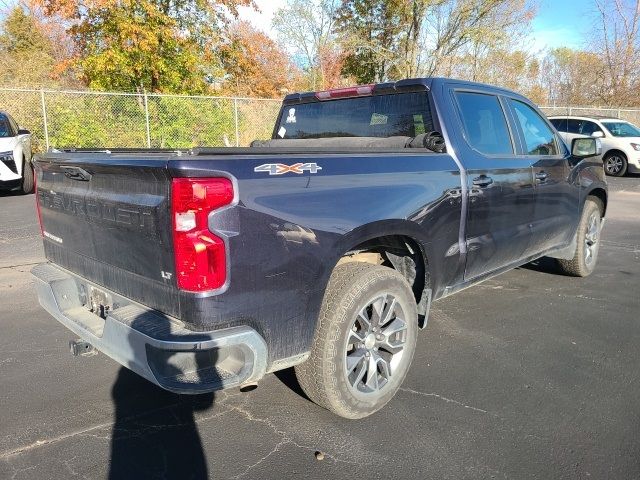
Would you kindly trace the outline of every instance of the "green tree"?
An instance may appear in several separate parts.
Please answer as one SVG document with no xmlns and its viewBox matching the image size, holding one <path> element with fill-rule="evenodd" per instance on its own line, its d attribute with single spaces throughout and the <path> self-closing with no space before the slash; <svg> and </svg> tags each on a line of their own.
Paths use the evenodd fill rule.
<svg viewBox="0 0 640 480">
<path fill-rule="evenodd" d="M 348 53 L 345 58 L 343 69 L 343 74 L 354 77 L 359 83 L 369 83 L 387 79 L 390 68 L 398 54 L 399 50 L 398 40 L 400 35 L 404 2 L 400 0 L 343 0 L 341 7 L 337 12 L 337 28 L 341 35 L 344 50 Z"/>
</svg>

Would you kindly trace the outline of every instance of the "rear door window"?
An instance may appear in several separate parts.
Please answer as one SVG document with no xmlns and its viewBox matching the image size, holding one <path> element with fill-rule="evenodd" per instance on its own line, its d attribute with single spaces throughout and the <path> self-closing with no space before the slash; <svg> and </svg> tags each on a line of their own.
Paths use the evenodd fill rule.
<svg viewBox="0 0 640 480">
<path fill-rule="evenodd" d="M 455 95 L 460 115 L 462 120 L 465 137 L 470 146 L 484 154 L 490 155 L 513 154 L 513 147 L 510 134 L 504 112 L 497 96 L 489 94 L 458 91 Z"/>
<path fill-rule="evenodd" d="M 378 137 L 383 138 L 397 136 L 414 137 L 418 134 L 434 130 L 427 92 L 408 93 L 368 96 L 321 101 L 287 106 L 284 107 L 276 133 L 276 138 L 293 139 L 310 139 L 336 137 Z"/>
<path fill-rule="evenodd" d="M 601 132 L 602 131 L 599 126 L 595 123 L 590 121 L 584 120 L 581 122 L 580 133 L 583 135 L 591 135 L 596 132 L 600 131 Z"/>
</svg>

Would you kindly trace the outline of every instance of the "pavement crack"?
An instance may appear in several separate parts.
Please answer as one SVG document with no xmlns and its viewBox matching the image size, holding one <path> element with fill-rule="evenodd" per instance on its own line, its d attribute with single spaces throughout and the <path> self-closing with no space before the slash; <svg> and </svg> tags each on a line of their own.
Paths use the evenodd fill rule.
<svg viewBox="0 0 640 480">
<path fill-rule="evenodd" d="M 50 438 L 36 441 L 30 444 L 26 445 L 0 453 L 0 460 L 5 460 L 10 458 L 47 445 L 54 444 L 75 437 L 90 437 L 105 440 L 110 440 L 110 436 L 99 435 L 92 432 L 107 428 L 113 428 L 116 422 L 112 421 L 105 423 L 70 432 L 65 434 Z M 131 433 L 130 438 L 153 431 L 169 429 L 182 428 L 188 424 L 178 424 L 148 425 L 134 429 L 118 428 L 116 432 L 112 432 L 112 434 L 123 433 Z M 138 415 L 132 416 L 123 420 L 125 422 L 131 422 L 143 418 L 148 415 L 154 414 L 167 409 L 175 408 L 177 404 L 172 404 Z M 229 412 L 230 408 L 212 415 L 195 419 L 195 423 L 198 424 L 223 415 Z"/>
<path fill-rule="evenodd" d="M 0 453 L 0 460 L 4 460 L 40 447 L 51 444 L 77 436 L 80 436 L 89 432 L 103 428 L 108 427 L 113 425 L 113 422 L 106 423 L 71 432 L 55 437 L 43 440 L 38 440 L 30 444 Z"/>
<path fill-rule="evenodd" d="M 36 265 L 43 263 L 42 261 L 38 262 L 32 262 L 19 264 L 2 266 L 1 265 L 0 270 L 7 269 L 11 269 L 19 267 L 31 266 Z"/>
<path fill-rule="evenodd" d="M 438 394 L 434 393 L 430 393 L 422 392 L 407 388 L 400 388 L 399 390 L 410 393 L 426 397 L 431 397 L 436 398 L 445 402 L 454 404 L 470 410 L 491 415 L 500 418 L 499 416 L 486 410 L 468 405 L 456 400 L 448 398 Z"/>
<path fill-rule="evenodd" d="M 293 443 L 288 439 L 284 439 L 277 443 L 271 451 L 261 458 L 256 462 L 246 467 L 244 471 L 230 478 L 236 479 L 240 478 L 246 475 L 250 471 L 258 466 L 272 455 L 278 451 L 282 446 Z"/>
<path fill-rule="evenodd" d="M 20 474 L 27 471 L 32 470 L 36 468 L 36 464 L 28 467 L 22 468 L 17 468 L 10 464 L 9 464 L 13 471 L 12 475 L 9 480 L 15 480 L 19 474 Z"/>
<path fill-rule="evenodd" d="M 271 451 L 254 463 L 248 466 L 240 473 L 230 478 L 238 479 L 244 476 L 286 445 L 292 445 L 298 448 L 314 452 L 318 451 L 318 449 L 310 446 L 301 444 L 296 442 L 290 437 L 288 433 L 280 429 L 270 420 L 263 418 L 257 417 L 248 410 L 240 406 L 231 406 L 230 409 L 239 413 L 250 421 L 261 423 L 269 427 L 275 433 L 281 437 L 281 441 L 275 444 Z M 325 457 L 336 463 L 344 463 L 358 465 L 362 465 L 362 462 L 356 462 L 348 461 L 327 453 L 323 451 Z"/>
</svg>

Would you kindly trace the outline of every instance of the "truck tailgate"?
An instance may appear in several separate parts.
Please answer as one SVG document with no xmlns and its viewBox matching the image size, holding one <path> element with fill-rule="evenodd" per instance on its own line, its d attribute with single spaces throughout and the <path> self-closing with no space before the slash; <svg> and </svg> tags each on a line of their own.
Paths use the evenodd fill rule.
<svg viewBox="0 0 640 480">
<path fill-rule="evenodd" d="M 125 155 L 75 154 L 66 156 L 62 154 L 46 155 L 36 161 L 37 183 L 37 199 L 40 212 L 46 255 L 49 260 L 94 282 L 104 285 L 143 303 L 158 306 L 159 297 L 175 290 L 174 282 L 162 272 L 173 272 L 172 240 L 171 235 L 169 197 L 171 183 L 166 167 L 167 157 L 132 158 Z"/>
</svg>

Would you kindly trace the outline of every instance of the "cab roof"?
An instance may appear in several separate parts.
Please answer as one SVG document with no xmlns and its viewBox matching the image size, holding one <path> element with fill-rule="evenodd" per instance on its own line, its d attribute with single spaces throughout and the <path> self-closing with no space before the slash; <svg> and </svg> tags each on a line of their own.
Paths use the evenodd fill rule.
<svg viewBox="0 0 640 480">
<path fill-rule="evenodd" d="M 508 89 L 487 84 L 444 77 L 425 77 L 421 78 L 404 79 L 394 82 L 377 83 L 340 88 L 321 91 L 316 91 L 300 92 L 289 94 L 283 99 L 283 104 L 287 105 L 314 102 L 342 98 L 398 93 L 417 91 L 428 91 L 445 82 L 450 82 L 455 83 L 457 87 L 465 88 L 466 87 L 470 88 L 479 87 L 493 90 L 497 93 L 504 93 L 514 96 L 525 98 L 520 94 Z"/>
<path fill-rule="evenodd" d="M 574 115 L 551 115 L 546 118 L 553 119 L 573 119 L 577 120 L 606 121 L 627 121 L 616 117 L 603 116 L 599 115 L 582 116 Z"/>
</svg>

